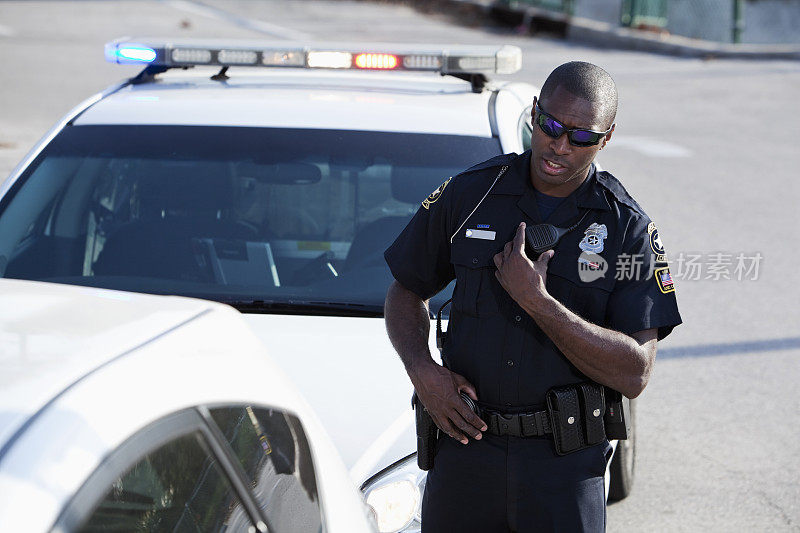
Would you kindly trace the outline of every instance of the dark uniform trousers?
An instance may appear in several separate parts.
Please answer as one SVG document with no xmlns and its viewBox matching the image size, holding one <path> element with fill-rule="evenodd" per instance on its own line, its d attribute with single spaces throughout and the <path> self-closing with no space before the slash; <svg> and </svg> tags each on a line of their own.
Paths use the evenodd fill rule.
<svg viewBox="0 0 800 533">
<path fill-rule="evenodd" d="M 384 256 L 396 280 L 425 301 L 441 291 L 451 280 L 457 279 L 442 357 L 446 366 L 472 383 L 482 404 L 504 412 L 542 409 L 548 389 L 587 380 L 530 317 L 509 296 L 496 279 L 493 258 L 513 236 L 521 220 L 529 224 L 542 222 L 530 176 L 531 152 L 510 154 L 479 164 L 442 185 L 425 202 Z M 433 469 L 429 472 L 423 503 L 422 521 L 424 533 L 536 531 L 603 531 L 605 527 L 604 472 L 610 448 L 606 443 L 562 456 L 556 456 L 552 439 L 500 437 L 485 433 L 482 440 L 463 445 L 447 436 L 440 439 Z M 585 182 L 556 208 L 546 221 L 562 228 L 573 228 L 557 244 L 547 272 L 547 292 L 573 312 L 591 322 L 626 334 L 657 327 L 659 341 L 681 322 L 665 254 L 656 227 L 615 177 L 592 166 Z M 615 268 L 625 259 L 637 259 L 642 275 L 618 276 Z"/>
<path fill-rule="evenodd" d="M 439 440 L 433 469 L 428 472 L 422 507 L 422 533 L 457 532 L 461 533 L 538 532 L 603 532 L 606 524 L 604 472 L 612 450 L 608 442 L 561 457 L 556 455 L 550 439 L 497 436 L 485 433 L 480 441 L 472 440 L 466 446 L 445 435 Z"/>
</svg>

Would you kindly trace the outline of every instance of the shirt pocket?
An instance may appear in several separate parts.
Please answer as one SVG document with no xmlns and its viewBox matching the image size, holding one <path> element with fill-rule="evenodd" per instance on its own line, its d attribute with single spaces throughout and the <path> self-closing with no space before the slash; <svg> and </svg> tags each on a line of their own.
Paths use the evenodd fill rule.
<svg viewBox="0 0 800 533">
<path fill-rule="evenodd" d="M 496 268 L 492 257 L 503 248 L 494 242 L 475 239 L 463 239 L 454 241 L 451 251 L 451 259 L 456 275 L 456 285 L 453 295 L 453 307 L 458 311 L 472 317 L 487 317 L 497 314 L 501 297 L 504 290 L 495 277 Z"/>
<path fill-rule="evenodd" d="M 548 265 L 547 284 L 547 290 L 552 296 L 573 312 L 588 321 L 601 326 L 605 326 L 606 309 L 610 295 L 615 285 L 615 272 L 607 270 L 604 276 L 588 281 L 582 280 L 579 269 L 578 256 L 572 257 L 561 256 L 557 253 Z"/>
</svg>

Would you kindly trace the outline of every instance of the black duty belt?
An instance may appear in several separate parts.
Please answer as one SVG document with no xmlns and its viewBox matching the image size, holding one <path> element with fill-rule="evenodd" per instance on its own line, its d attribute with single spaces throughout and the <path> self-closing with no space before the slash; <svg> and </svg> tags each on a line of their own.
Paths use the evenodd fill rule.
<svg viewBox="0 0 800 533">
<path fill-rule="evenodd" d="M 630 417 L 626 413 L 626 404 L 612 394 L 607 403 L 606 396 L 611 392 L 620 396 L 617 392 L 593 382 L 583 382 L 549 389 L 546 394 L 547 409 L 520 413 L 505 413 L 486 405 L 480 406 L 462 391 L 461 397 L 468 407 L 487 423 L 487 432 L 496 436 L 533 437 L 551 435 L 557 455 L 564 455 L 604 442 L 606 438 L 613 439 L 628 438 Z M 416 419 L 418 462 L 420 469 L 425 470 L 432 468 L 436 452 L 436 442 L 440 432 L 415 393 L 412 398 Z"/>
<path fill-rule="evenodd" d="M 466 402 L 487 424 L 489 433 L 500 436 L 507 435 L 518 437 L 532 437 L 552 434 L 556 452 L 560 456 L 601 443 L 607 438 L 604 426 L 605 401 L 604 387 L 594 382 L 584 382 L 549 389 L 546 395 L 547 409 L 524 413 L 504 413 L 488 408 L 482 408 L 467 398 Z"/>
</svg>

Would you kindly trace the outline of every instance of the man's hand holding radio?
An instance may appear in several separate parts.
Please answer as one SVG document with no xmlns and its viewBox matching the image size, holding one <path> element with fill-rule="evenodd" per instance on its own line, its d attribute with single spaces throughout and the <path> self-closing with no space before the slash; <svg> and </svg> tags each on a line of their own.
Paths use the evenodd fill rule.
<svg viewBox="0 0 800 533">
<path fill-rule="evenodd" d="M 549 296 L 545 288 L 548 264 L 554 253 L 553 249 L 542 253 L 538 260 L 532 261 L 525 253 L 525 223 L 521 222 L 517 229 L 513 240 L 507 243 L 502 251 L 494 256 L 494 262 L 497 268 L 495 275 L 503 287 L 514 300 L 523 308 L 536 307 L 537 303 Z"/>
</svg>

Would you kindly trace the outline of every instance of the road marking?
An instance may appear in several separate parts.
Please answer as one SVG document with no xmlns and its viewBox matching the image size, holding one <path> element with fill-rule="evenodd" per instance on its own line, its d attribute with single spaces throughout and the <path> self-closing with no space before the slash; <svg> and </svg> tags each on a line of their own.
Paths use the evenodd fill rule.
<svg viewBox="0 0 800 533">
<path fill-rule="evenodd" d="M 350 476 L 353 482 L 360 485 L 371 472 L 375 464 L 400 437 L 405 432 L 415 423 L 413 410 L 409 409 L 403 412 L 398 418 L 394 420 L 380 436 L 373 442 L 356 462 L 350 470 Z"/>
<path fill-rule="evenodd" d="M 9 37 L 14 35 L 17 33 L 11 28 L 0 24 L 0 36 L 3 37 Z"/>
<path fill-rule="evenodd" d="M 800 337 L 788 337 L 782 338 L 764 340 L 711 344 L 704 344 L 688 346 L 663 348 L 658 350 L 658 357 L 662 358 L 682 358 L 726 355 L 746 353 L 774 351 L 789 350 L 800 348 Z"/>
<path fill-rule="evenodd" d="M 240 27 L 282 39 L 302 41 L 308 41 L 313 38 L 310 34 L 294 30 L 266 22 L 234 14 L 219 8 L 213 7 L 194 0 L 162 0 L 167 4 L 174 8 L 199 15 L 226 21 Z"/>
<path fill-rule="evenodd" d="M 691 150 L 679 145 L 649 137 L 641 136 L 622 136 L 613 135 L 610 142 L 611 146 L 621 147 L 633 150 L 641 153 L 647 156 L 669 158 L 681 158 L 690 157 L 692 154 Z"/>
</svg>

